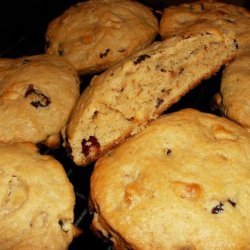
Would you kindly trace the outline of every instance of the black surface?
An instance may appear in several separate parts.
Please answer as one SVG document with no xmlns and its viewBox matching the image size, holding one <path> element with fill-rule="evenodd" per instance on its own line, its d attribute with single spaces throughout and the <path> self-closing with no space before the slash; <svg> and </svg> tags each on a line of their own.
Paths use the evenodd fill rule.
<svg viewBox="0 0 250 250">
<path fill-rule="evenodd" d="M 5 1 L 1 3 L 0 18 L 0 30 L 1 34 L 0 45 L 0 56 L 13 58 L 23 56 L 44 53 L 45 34 L 49 21 L 63 12 L 67 8 L 77 2 L 76 0 L 47 0 L 17 1 Z M 87 208 L 89 188 L 89 182 L 93 165 L 84 168 L 76 167 L 66 153 L 64 149 L 60 148 L 55 150 L 49 150 L 41 146 L 41 153 L 51 154 L 62 163 L 68 176 L 74 187 L 76 196 L 75 215 L 75 224 L 82 229 L 84 233 L 81 236 L 74 240 L 70 247 L 70 250 L 76 250 L 80 249 L 89 250 L 110 250 L 113 246 L 97 238 L 90 231 L 89 226 L 91 219 Z M 209 104 L 213 95 L 219 90 L 220 76 L 221 72 L 218 72 L 215 76 L 208 80 L 203 82 L 196 88 L 189 93 L 176 104 L 171 107 L 168 111 L 169 113 L 184 107 L 192 107 L 207 112 L 211 112 Z M 175 1 L 171 0 L 161 1 L 148 0 L 142 2 L 156 9 L 161 9 L 165 6 L 182 2 L 191 2 L 189 1 Z M 81 90 L 87 85 L 92 76 L 86 76 L 81 79 L 82 83 Z M 234 1 L 230 0 L 226 2 L 244 5 L 249 8 L 250 1 Z"/>
</svg>

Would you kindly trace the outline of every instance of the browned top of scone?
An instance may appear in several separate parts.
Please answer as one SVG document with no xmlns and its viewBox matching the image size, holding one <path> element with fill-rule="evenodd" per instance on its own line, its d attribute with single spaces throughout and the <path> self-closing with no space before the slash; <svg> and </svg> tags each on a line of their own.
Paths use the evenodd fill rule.
<svg viewBox="0 0 250 250">
<path fill-rule="evenodd" d="M 158 23 L 157 19 L 152 13 L 150 9 L 139 2 L 126 0 L 93 0 L 83 2 L 69 8 L 63 14 L 52 21 L 48 27 L 46 37 L 48 45 L 47 48 L 47 53 L 61 56 L 70 61 L 81 74 L 100 71 L 105 69 L 128 56 L 134 52 L 144 48 L 152 42 L 158 32 Z"/>
<path fill-rule="evenodd" d="M 222 104 L 221 102 L 220 107 L 224 115 L 238 123 L 244 127 L 250 132 L 250 52 L 241 55 L 236 58 L 231 64 L 226 67 L 222 77 L 221 88 Z"/>
<path fill-rule="evenodd" d="M 45 55 L 39 55 L 35 56 L 25 57 L 14 59 L 0 59 L 0 142 L 30 142 L 37 143 L 42 141 L 51 135 L 60 133 L 60 131 L 65 125 L 68 119 L 72 109 L 79 95 L 79 81 L 74 68 L 67 62 L 63 59 L 55 56 Z"/>
<path fill-rule="evenodd" d="M 135 249 L 139 250 L 166 249 L 248 249 L 250 245 L 250 218 L 249 214 L 250 200 L 250 135 L 243 128 L 224 118 L 189 109 L 185 109 L 162 117 L 154 121 L 143 131 L 127 141 L 119 147 L 97 161 L 91 179 L 91 198 L 94 210 L 93 228 L 113 241 L 117 249 Z"/>
<path fill-rule="evenodd" d="M 188 30 L 192 31 L 194 27 L 202 22 L 208 22 L 228 32 L 230 31 L 235 32 L 237 40 L 238 40 L 240 47 L 244 47 L 248 44 L 250 44 L 249 34 L 250 30 L 250 12 L 246 9 L 242 7 L 226 3 L 219 2 L 215 1 L 197 1 L 195 2 L 182 4 L 178 6 L 172 6 L 165 8 L 160 22 L 160 33 L 163 38 L 174 36 L 184 32 L 184 31 Z"/>
<path fill-rule="evenodd" d="M 31 143 L 5 144 L 0 143 L 0 181 L 1 185 L 0 194 L 0 226 L 1 230 L 0 239 L 0 248 L 6 250 L 16 249 L 18 250 L 39 249 L 37 250 L 49 249 L 58 250 L 67 249 L 73 237 L 73 209 L 75 200 L 73 189 L 61 164 L 50 156 L 40 155 L 37 151 L 36 147 Z"/>
</svg>

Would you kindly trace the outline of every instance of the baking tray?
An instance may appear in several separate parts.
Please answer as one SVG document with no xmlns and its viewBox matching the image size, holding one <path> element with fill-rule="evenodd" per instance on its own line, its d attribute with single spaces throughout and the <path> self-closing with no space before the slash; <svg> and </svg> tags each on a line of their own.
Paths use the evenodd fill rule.
<svg viewBox="0 0 250 250">
<path fill-rule="evenodd" d="M 78 2 L 77 0 L 41 0 L 17 1 L 8 1 L 1 3 L 0 28 L 1 35 L 0 44 L 0 56 L 13 58 L 30 55 L 40 54 L 44 53 L 45 39 L 45 34 L 48 24 L 52 19 L 61 14 L 64 10 Z M 60 161 L 64 167 L 69 179 L 74 187 L 76 202 L 74 212 L 75 215 L 74 224 L 83 230 L 83 234 L 74 240 L 68 250 L 76 250 L 80 249 L 89 250 L 112 250 L 112 244 L 96 237 L 89 228 L 90 223 L 92 218 L 88 210 L 88 200 L 90 177 L 93 170 L 93 164 L 86 167 L 77 167 L 67 155 L 66 150 L 62 148 L 51 150 L 39 144 L 41 154 L 50 154 Z M 208 80 L 204 81 L 180 100 L 177 104 L 173 105 L 167 112 L 171 112 L 188 107 L 197 109 L 206 112 L 215 113 L 220 114 L 215 110 L 211 110 L 211 105 L 212 96 L 219 90 L 221 74 L 222 70 Z M 158 18 L 160 18 L 159 10 L 163 10 L 164 7 L 192 1 L 188 0 L 184 1 L 165 0 L 146 0 L 141 2 L 151 7 Z M 229 0 L 223 2 L 232 3 L 250 9 L 250 0 Z M 93 75 L 81 77 L 81 92 L 88 85 Z"/>
</svg>

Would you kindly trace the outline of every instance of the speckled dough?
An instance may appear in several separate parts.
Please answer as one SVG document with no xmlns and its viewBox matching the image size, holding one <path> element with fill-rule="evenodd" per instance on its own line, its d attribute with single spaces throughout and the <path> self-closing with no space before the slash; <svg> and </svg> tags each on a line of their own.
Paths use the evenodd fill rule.
<svg viewBox="0 0 250 250">
<path fill-rule="evenodd" d="M 40 155 L 34 145 L 30 143 L 4 144 L 0 143 L 0 181 L 1 185 L 0 194 L 0 250 L 42 250 L 46 249 L 57 250 L 66 250 L 72 240 L 74 235 L 73 216 L 73 211 L 75 199 L 73 189 L 61 164 L 50 156 Z"/>
<path fill-rule="evenodd" d="M 85 165 L 95 160 L 101 155 L 125 140 L 126 138 L 139 132 L 151 121 L 177 101 L 191 89 L 198 85 L 202 80 L 211 76 L 224 64 L 231 60 L 235 55 L 237 44 L 231 34 L 225 34 L 210 26 L 207 26 L 205 31 L 195 35 L 186 35 L 169 39 L 162 42 L 156 43 L 109 69 L 100 75 L 93 78 L 89 86 L 82 94 L 73 110 L 67 127 L 68 147 L 70 149 L 74 162 L 78 165 Z"/>
<path fill-rule="evenodd" d="M 79 95 L 79 81 L 74 68 L 69 63 L 62 59 L 54 56 L 44 55 L 26 57 L 15 59 L 0 59 L 0 142 L 12 143 L 13 142 L 29 142 L 38 143 L 46 140 L 47 145 L 52 147 L 57 145 L 60 141 L 58 139 L 60 132 L 64 127 L 68 119 L 72 109 Z"/>
<path fill-rule="evenodd" d="M 231 119 L 238 123 L 244 127 L 250 132 L 250 51 L 249 53 L 238 56 L 231 64 L 227 66 L 223 73 L 222 81 L 221 83 L 220 98 L 217 98 L 217 104 L 224 115 L 230 119 Z"/>
<path fill-rule="evenodd" d="M 240 48 L 239 53 L 245 49 L 246 47 L 250 46 L 250 12 L 246 9 L 242 7 L 236 6 L 230 4 L 213 1 L 198 1 L 196 2 L 183 4 L 178 6 L 173 6 L 169 7 L 164 10 L 163 15 L 160 22 L 160 33 L 163 38 L 169 37 L 180 34 L 184 31 L 188 30 L 192 31 L 194 27 L 204 21 L 219 27 L 227 31 L 231 31 L 235 32 L 238 43 Z"/>
<path fill-rule="evenodd" d="M 77 70 L 82 74 L 101 71 L 127 57 L 131 54 L 149 45 L 154 39 L 158 31 L 158 21 L 149 8 L 135 1 L 123 0 L 118 1 L 110 0 L 99 0 L 95 1 L 86 1 L 73 6 L 67 10 L 60 16 L 51 22 L 48 27 L 46 36 L 47 44 L 47 53 L 62 56 L 74 65 Z"/>
<path fill-rule="evenodd" d="M 127 141 L 122 145 L 97 161 L 91 179 L 91 191 L 90 196 L 92 203 L 91 209 L 94 213 L 92 225 L 93 229 L 114 242 L 115 249 L 158 250 L 181 250 L 185 249 L 208 250 L 222 250 L 250 249 L 250 216 L 249 212 L 250 204 L 250 135 L 246 130 L 225 118 L 188 109 L 161 117 L 152 123 L 143 131 Z"/>
</svg>

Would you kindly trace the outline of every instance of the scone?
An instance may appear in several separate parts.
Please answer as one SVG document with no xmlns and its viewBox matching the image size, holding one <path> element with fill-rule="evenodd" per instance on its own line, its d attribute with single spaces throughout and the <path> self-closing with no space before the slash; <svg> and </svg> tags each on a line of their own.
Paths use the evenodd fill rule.
<svg viewBox="0 0 250 250">
<path fill-rule="evenodd" d="M 250 46 L 250 12 L 246 9 L 242 7 L 236 6 L 230 4 L 213 1 L 197 1 L 197 2 L 182 4 L 178 6 L 173 6 L 165 8 L 162 17 L 160 21 L 160 34 L 162 38 L 165 38 L 181 34 L 184 31 L 189 30 L 193 30 L 195 25 L 200 25 L 203 21 L 208 22 L 227 31 L 234 31 L 236 35 L 237 40 L 239 44 L 240 51 L 244 50 L 245 46 Z"/>
<path fill-rule="evenodd" d="M 67 249 L 72 240 L 74 235 L 73 216 L 73 211 L 75 199 L 73 188 L 61 164 L 50 156 L 41 155 L 37 152 L 37 148 L 32 143 L 26 143 L 6 144 L 0 143 L 0 181 L 1 185 L 0 194 L 0 250 L 42 250 L 46 249 L 57 250 Z"/>
<path fill-rule="evenodd" d="M 60 142 L 59 138 L 60 132 L 64 127 L 70 115 L 72 109 L 79 96 L 79 81 L 75 69 L 67 62 L 63 59 L 55 56 L 45 55 L 38 55 L 36 56 L 24 57 L 16 59 L 0 59 L 0 142 L 10 143 L 17 142 L 28 142 L 37 143 L 42 142 L 46 143 L 49 147 L 56 147 Z"/>
<path fill-rule="evenodd" d="M 225 69 L 223 73 L 221 84 L 220 91 L 215 97 L 216 103 L 223 115 L 243 126 L 245 128 L 250 132 L 250 52 L 239 56 L 229 65 Z"/>
<path fill-rule="evenodd" d="M 240 126 L 224 118 L 190 109 L 186 109 L 160 117 L 149 125 L 145 130 L 128 140 L 122 145 L 97 161 L 91 179 L 91 191 L 90 196 L 92 204 L 91 208 L 94 212 L 94 217 L 92 223 L 93 230 L 112 241 L 115 249 L 160 250 L 194 249 L 199 250 L 222 250 L 250 249 L 250 243 L 250 164 L 250 134 Z"/>
<path fill-rule="evenodd" d="M 102 71 L 121 60 L 127 57 L 133 53 L 151 44 L 158 32 L 158 21 L 149 8 L 138 2 L 126 0 L 91 0 L 80 3 L 68 9 L 60 16 L 55 19 L 49 24 L 46 35 L 47 45 L 46 53 L 60 56 L 68 60 L 76 68 L 79 73 L 84 74 Z"/>
<path fill-rule="evenodd" d="M 74 161 L 78 165 L 85 165 L 95 160 L 101 155 L 120 143 L 126 138 L 141 131 L 147 123 L 156 118 L 169 107 L 176 102 L 191 89 L 200 83 L 203 79 L 208 78 L 216 72 L 225 63 L 234 57 L 237 45 L 231 34 L 225 34 L 211 27 L 207 27 L 207 29 L 204 33 L 175 37 L 165 41 L 156 43 L 149 47 L 92 79 L 90 84 L 82 94 L 72 112 L 67 129 L 68 147 Z"/>
</svg>

